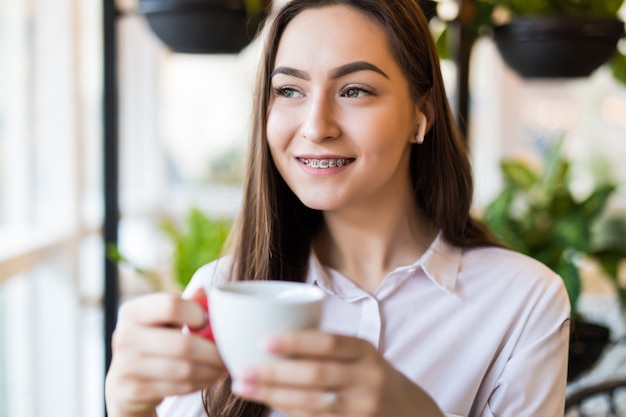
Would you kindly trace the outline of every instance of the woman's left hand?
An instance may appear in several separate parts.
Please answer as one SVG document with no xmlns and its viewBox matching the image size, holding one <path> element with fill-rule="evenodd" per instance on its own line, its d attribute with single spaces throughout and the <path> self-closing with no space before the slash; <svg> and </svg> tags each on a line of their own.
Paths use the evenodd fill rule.
<svg viewBox="0 0 626 417">
<path fill-rule="evenodd" d="M 234 375 L 233 391 L 245 399 L 262 403 L 291 417 L 353 416 L 357 417 L 419 417 L 444 416 L 428 394 L 391 366 L 372 345 L 362 339 L 313 331 L 304 331 L 283 335 L 268 341 L 267 348 L 271 353 L 285 357 L 280 360 L 248 369 L 240 375 Z"/>
</svg>

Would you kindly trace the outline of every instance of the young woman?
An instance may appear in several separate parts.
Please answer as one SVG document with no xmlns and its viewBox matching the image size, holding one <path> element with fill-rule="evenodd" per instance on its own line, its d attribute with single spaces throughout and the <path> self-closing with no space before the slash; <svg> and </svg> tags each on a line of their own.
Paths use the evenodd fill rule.
<svg viewBox="0 0 626 417">
<path fill-rule="evenodd" d="M 563 412 L 569 330 L 569 302 L 560 278 L 539 262 L 499 247 L 470 215 L 472 184 L 468 153 L 459 135 L 446 98 L 435 48 L 425 18 L 415 0 L 292 0 L 270 22 L 259 79 L 244 198 L 230 255 L 199 270 L 186 291 L 186 295 L 226 280 L 268 279 L 302 281 L 322 287 L 329 295 L 321 330 L 285 334 L 268 342 L 266 348 L 285 359 L 228 376 L 213 344 L 195 335 L 183 334 L 179 328 L 203 326 L 203 312 L 194 302 L 169 295 L 151 295 L 123 304 L 114 338 L 114 355 L 106 383 L 107 406 L 111 417 L 156 416 L 180 416 L 323 416 L 432 417 L 436 416 L 513 417 L 560 416 Z"/>
</svg>

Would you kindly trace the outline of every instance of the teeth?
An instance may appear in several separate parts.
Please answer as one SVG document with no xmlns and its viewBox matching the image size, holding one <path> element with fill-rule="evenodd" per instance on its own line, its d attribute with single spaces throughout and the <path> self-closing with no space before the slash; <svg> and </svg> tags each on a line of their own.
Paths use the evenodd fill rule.
<svg viewBox="0 0 626 417">
<path fill-rule="evenodd" d="M 354 161 L 354 158 L 331 159 L 323 159 L 319 160 L 315 159 L 309 159 L 299 158 L 300 162 L 301 162 L 310 167 L 320 169 L 325 169 L 330 168 L 341 167 L 350 163 Z"/>
</svg>

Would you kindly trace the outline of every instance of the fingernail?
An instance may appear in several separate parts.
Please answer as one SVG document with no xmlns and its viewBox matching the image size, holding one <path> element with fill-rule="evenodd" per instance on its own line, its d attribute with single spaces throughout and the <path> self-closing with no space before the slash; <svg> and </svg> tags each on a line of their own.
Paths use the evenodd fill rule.
<svg viewBox="0 0 626 417">
<path fill-rule="evenodd" d="M 257 386 L 249 382 L 238 379 L 232 382 L 231 386 L 231 390 L 234 394 L 241 395 L 254 395 L 257 391 Z"/>
<path fill-rule="evenodd" d="M 243 370 L 240 374 L 238 379 L 237 380 L 248 382 L 253 382 L 258 380 L 259 378 L 259 371 L 256 369 L 252 368 L 248 368 Z"/>
<path fill-rule="evenodd" d="M 271 353 L 278 353 L 282 350 L 283 346 L 283 345 L 282 341 L 278 338 L 268 338 L 263 340 L 262 339 L 261 347 L 265 350 Z"/>
</svg>

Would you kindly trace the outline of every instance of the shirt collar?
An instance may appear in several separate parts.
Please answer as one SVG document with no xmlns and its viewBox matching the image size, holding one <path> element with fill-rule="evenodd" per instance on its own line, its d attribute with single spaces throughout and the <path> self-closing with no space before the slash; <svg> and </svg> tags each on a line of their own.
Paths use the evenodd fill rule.
<svg viewBox="0 0 626 417">
<path fill-rule="evenodd" d="M 441 289 L 450 294 L 454 292 L 461 266 L 462 249 L 451 245 L 444 237 L 440 231 L 427 250 L 414 264 L 398 268 L 394 272 L 405 270 L 414 273 L 417 269 L 421 269 L 429 279 Z M 343 294 L 349 296 L 357 296 L 361 293 L 356 286 L 338 274 L 323 267 L 312 249 L 309 262 L 309 270 L 307 278 L 308 283 L 317 285 L 328 292 L 334 294 Z"/>
<path fill-rule="evenodd" d="M 318 286 L 329 294 L 336 295 L 347 300 L 358 300 L 368 295 L 355 284 L 337 271 L 324 267 L 319 260 L 312 249 L 309 261 L 309 270 L 307 280 L 308 283 Z"/>
<path fill-rule="evenodd" d="M 437 236 L 428 249 L 416 263 L 416 266 L 420 266 L 424 272 L 435 284 L 448 293 L 453 293 L 455 289 L 461 267 L 461 261 L 463 252 L 461 248 L 451 245 L 444 237 L 442 232 L 440 231 Z"/>
</svg>

